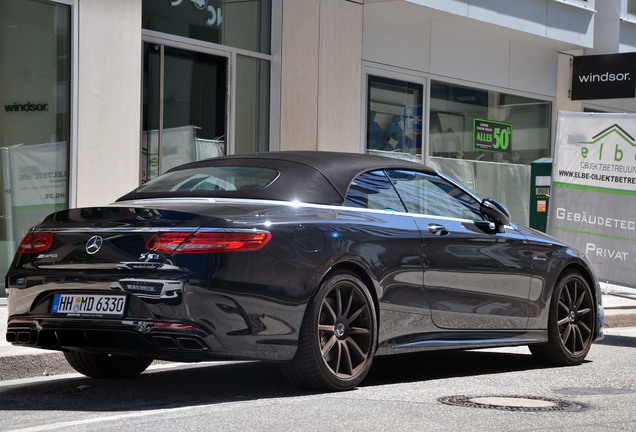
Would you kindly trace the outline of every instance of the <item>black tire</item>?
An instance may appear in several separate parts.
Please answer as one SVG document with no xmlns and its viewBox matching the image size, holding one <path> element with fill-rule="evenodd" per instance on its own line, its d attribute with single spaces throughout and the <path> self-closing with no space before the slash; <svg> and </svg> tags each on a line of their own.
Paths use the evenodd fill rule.
<svg viewBox="0 0 636 432">
<path fill-rule="evenodd" d="M 540 361 L 556 365 L 576 365 L 581 363 L 588 353 L 594 339 L 595 317 L 596 312 L 595 303 L 591 288 L 583 276 L 575 271 L 570 271 L 560 278 L 554 290 L 550 305 L 548 324 L 548 343 L 529 346 L 531 352 Z"/>
<path fill-rule="evenodd" d="M 66 351 L 64 355 L 69 364 L 78 372 L 89 377 L 103 379 L 124 378 L 128 378 L 136 376 L 142 373 L 152 363 L 152 359 L 131 356 L 93 353 L 77 351 Z"/>
<path fill-rule="evenodd" d="M 377 321 L 374 303 L 363 281 L 354 274 L 346 270 L 335 273 L 326 279 L 307 308 L 300 331 L 298 350 L 293 360 L 283 365 L 283 372 L 294 383 L 308 389 L 336 391 L 352 389 L 362 381 L 370 369 L 376 349 L 377 339 Z"/>
</svg>

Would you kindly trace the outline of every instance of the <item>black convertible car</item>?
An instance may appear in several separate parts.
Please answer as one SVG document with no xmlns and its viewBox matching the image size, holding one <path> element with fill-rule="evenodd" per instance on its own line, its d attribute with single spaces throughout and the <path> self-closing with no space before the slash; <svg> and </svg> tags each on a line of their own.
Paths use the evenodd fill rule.
<svg viewBox="0 0 636 432">
<path fill-rule="evenodd" d="M 493 199 L 482 199 L 453 180 L 423 165 L 379 156 L 323 152 L 274 152 L 210 159 L 181 166 L 145 184 L 108 206 L 65 210 L 51 214 L 24 237 L 6 277 L 9 311 L 7 340 L 15 344 L 63 351 L 69 363 L 79 372 L 96 378 L 129 377 L 143 372 L 153 359 L 196 361 L 228 358 L 279 361 L 290 380 L 304 387 L 337 390 L 351 389 L 365 378 L 375 355 L 427 350 L 527 345 L 540 360 L 563 365 L 582 363 L 593 341 L 602 337 L 601 293 L 590 265 L 582 253 L 537 231 L 512 224 L 505 208 Z"/>
</svg>

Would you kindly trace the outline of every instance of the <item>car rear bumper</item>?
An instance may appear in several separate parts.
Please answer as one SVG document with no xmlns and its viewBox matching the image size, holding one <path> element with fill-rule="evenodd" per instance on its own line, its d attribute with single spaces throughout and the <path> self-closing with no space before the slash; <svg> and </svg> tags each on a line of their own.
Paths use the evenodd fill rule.
<svg viewBox="0 0 636 432">
<path fill-rule="evenodd" d="M 297 345 L 288 341 L 277 341 L 271 340 L 266 343 L 256 344 L 246 340 L 225 340 L 225 345 L 211 332 L 190 323 L 164 322 L 154 321 L 65 319 L 45 317 L 9 317 L 6 340 L 15 345 L 62 351 L 77 350 L 92 352 L 126 354 L 164 360 L 189 362 L 231 358 L 240 359 L 284 360 L 292 359 Z"/>
</svg>

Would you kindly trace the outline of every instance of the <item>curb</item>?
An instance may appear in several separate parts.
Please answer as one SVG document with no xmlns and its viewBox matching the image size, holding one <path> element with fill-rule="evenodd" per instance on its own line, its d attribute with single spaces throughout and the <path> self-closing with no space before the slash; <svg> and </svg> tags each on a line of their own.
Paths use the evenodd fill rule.
<svg viewBox="0 0 636 432">
<path fill-rule="evenodd" d="M 66 361 L 62 352 L 48 352 L 36 353 L 37 349 L 33 349 L 33 353 L 21 355 L 13 355 L 2 357 L 0 363 L 0 381 L 4 381 L 25 378 L 31 378 L 41 376 L 62 375 L 76 372 Z"/>
<path fill-rule="evenodd" d="M 604 318 L 604 328 L 630 327 L 636 326 L 636 314 L 615 314 L 613 315 L 606 315 Z"/>
</svg>

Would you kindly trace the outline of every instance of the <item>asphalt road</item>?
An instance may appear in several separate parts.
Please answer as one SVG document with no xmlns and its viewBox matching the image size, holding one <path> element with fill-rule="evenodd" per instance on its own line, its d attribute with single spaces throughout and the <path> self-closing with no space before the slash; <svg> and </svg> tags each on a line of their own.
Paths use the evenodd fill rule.
<svg viewBox="0 0 636 432">
<path fill-rule="evenodd" d="M 275 365 L 257 362 L 246 363 L 170 364 L 155 366 L 136 379 L 116 381 L 93 380 L 75 374 L 14 380 L 0 382 L 0 431 L 80 431 L 89 430 L 180 431 L 184 430 L 329 431 L 384 431 L 388 430 L 441 431 L 636 431 L 636 327 L 607 329 L 605 340 L 594 345 L 585 363 L 575 367 L 542 368 L 536 364 L 525 347 L 461 352 L 441 352 L 379 358 L 362 386 L 352 391 L 340 393 L 313 393 L 300 390 L 286 383 Z M 437 399 L 455 395 L 476 396 L 515 396 L 510 399 L 495 399 L 497 409 L 445 405 Z M 518 400 L 524 405 L 534 398 L 547 398 L 553 401 L 534 411 L 517 411 L 510 408 Z M 581 404 L 570 411 L 562 411 L 554 401 L 566 401 Z"/>
</svg>

